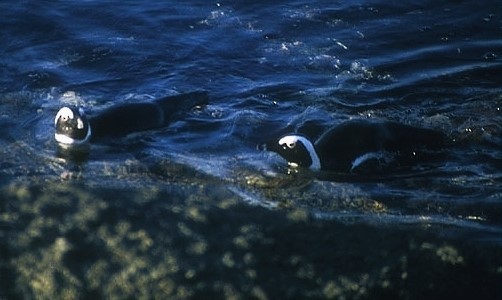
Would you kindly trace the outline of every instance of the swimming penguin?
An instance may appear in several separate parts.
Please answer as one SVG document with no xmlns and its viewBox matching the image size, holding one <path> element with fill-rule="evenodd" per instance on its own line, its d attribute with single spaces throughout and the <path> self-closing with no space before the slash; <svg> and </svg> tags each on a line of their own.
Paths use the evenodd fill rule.
<svg viewBox="0 0 502 300">
<path fill-rule="evenodd" d="M 275 142 L 266 144 L 264 148 L 277 153 L 287 160 L 291 167 L 304 167 L 316 171 L 320 170 L 353 173 L 362 173 L 391 165 L 406 165 L 411 164 L 420 158 L 419 156 L 425 152 L 441 150 L 445 141 L 445 134 L 431 129 L 419 128 L 393 122 L 385 121 L 353 120 L 331 128 L 322 134 L 315 142 L 311 142 L 308 137 L 301 134 L 292 134 L 284 135 Z"/>
<path fill-rule="evenodd" d="M 134 103 L 114 106 L 95 116 L 91 116 L 87 117 L 84 111 L 81 107 L 64 107 L 59 110 L 55 118 L 55 139 L 60 146 L 67 147 L 85 145 L 91 141 L 108 138 L 118 138 L 134 132 L 158 128 L 167 125 L 172 121 L 189 111 L 194 107 L 207 104 L 208 100 L 207 92 L 201 91 L 165 97 L 146 103 Z"/>
</svg>

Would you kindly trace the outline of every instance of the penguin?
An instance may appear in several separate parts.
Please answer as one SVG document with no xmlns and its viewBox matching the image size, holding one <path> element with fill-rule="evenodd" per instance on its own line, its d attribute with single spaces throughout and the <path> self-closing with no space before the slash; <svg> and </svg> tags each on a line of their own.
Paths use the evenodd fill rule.
<svg viewBox="0 0 502 300">
<path fill-rule="evenodd" d="M 135 132 L 159 128 L 167 125 L 185 113 L 198 106 L 204 105 L 208 103 L 208 94 L 204 91 L 198 91 L 194 92 L 164 97 L 151 102 L 141 103 L 133 103 L 114 106 L 94 116 L 87 117 L 82 107 L 62 107 L 56 115 L 54 123 L 55 125 L 55 139 L 59 145 L 66 148 L 87 145 L 91 142 L 111 138 L 119 138 Z"/>
<path fill-rule="evenodd" d="M 306 136 L 298 133 L 288 134 L 271 143 L 266 143 L 263 148 L 277 153 L 288 161 L 289 166 L 295 168 L 301 167 L 310 169 L 314 171 L 331 171 L 347 173 L 364 173 L 387 170 L 392 166 L 401 166 L 412 165 L 431 152 L 442 150 L 447 137 L 441 132 L 431 129 L 415 127 L 391 121 L 375 121 L 360 119 L 362 120 L 352 120 L 330 128 L 320 135 L 318 139 L 313 142 Z"/>
</svg>

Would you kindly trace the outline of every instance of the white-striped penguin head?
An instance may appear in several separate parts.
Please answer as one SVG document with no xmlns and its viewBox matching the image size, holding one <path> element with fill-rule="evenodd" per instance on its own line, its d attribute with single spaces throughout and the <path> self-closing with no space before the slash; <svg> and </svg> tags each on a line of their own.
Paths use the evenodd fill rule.
<svg viewBox="0 0 502 300">
<path fill-rule="evenodd" d="M 65 145 L 79 145 L 84 144 L 88 142 L 91 136 L 91 130 L 90 125 L 86 117 L 83 109 L 79 108 L 63 107 L 58 112 L 55 118 L 55 138 L 58 143 Z"/>
<path fill-rule="evenodd" d="M 278 142 L 278 147 L 274 150 L 284 158 L 287 160 L 289 165 L 294 167 L 299 166 L 309 168 L 313 170 L 320 170 L 321 167 L 319 158 L 311 141 L 306 137 L 301 135 L 295 134 L 287 135 L 280 138 Z"/>
</svg>

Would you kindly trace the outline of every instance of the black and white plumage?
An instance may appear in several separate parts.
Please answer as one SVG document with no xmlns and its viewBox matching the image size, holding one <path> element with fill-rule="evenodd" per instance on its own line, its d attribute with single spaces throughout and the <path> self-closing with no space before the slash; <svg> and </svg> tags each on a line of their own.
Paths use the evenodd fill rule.
<svg viewBox="0 0 502 300">
<path fill-rule="evenodd" d="M 135 132 L 158 128 L 165 126 L 193 108 L 198 106 L 207 104 L 208 100 L 208 96 L 206 92 L 191 92 L 191 93 L 169 96 L 145 103 L 133 103 L 114 106 L 94 116 L 87 117 L 84 111 L 81 107 L 64 107 L 59 110 L 55 118 L 55 139 L 61 145 L 66 147 L 84 145 L 91 141 L 109 138 L 117 138 Z"/>
<path fill-rule="evenodd" d="M 393 122 L 389 122 L 362 120 L 353 120 L 331 128 L 322 134 L 315 142 L 311 142 L 308 137 L 300 134 L 290 134 L 283 136 L 273 143 L 266 144 L 266 149 L 277 153 L 287 160 L 290 166 L 309 168 L 316 171 L 320 170 L 358 173 L 364 165 L 374 164 L 383 165 L 410 165 L 419 159 L 421 155 L 427 155 L 427 151 L 437 151 L 443 147 L 445 140 L 445 134 L 431 129 L 419 128 Z"/>
</svg>

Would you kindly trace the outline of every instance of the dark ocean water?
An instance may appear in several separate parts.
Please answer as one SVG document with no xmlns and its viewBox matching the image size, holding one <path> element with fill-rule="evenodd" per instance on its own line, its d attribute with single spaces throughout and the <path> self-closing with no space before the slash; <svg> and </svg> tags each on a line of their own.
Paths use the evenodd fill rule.
<svg viewBox="0 0 502 300">
<path fill-rule="evenodd" d="M 421 299 L 444 297 L 494 299 L 502 294 L 502 23 L 502 1 L 320 1 L 297 1 L 254 2 L 160 1 L 4 1 L 0 3 L 0 156 L 0 299 L 113 298 L 248 298 Z M 316 138 L 326 128 L 355 118 L 389 120 L 443 131 L 452 143 L 441 159 L 403 171 L 371 177 L 301 172 L 289 174 L 284 160 L 274 154 L 257 150 L 257 144 L 288 131 L 302 131 Z M 58 152 L 53 137 L 53 118 L 61 105 L 80 105 L 92 113 L 117 104 L 139 102 L 195 90 L 208 90 L 211 104 L 164 129 L 140 133 L 104 144 L 95 144 L 85 160 L 74 160 Z"/>
</svg>

